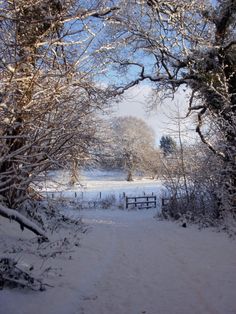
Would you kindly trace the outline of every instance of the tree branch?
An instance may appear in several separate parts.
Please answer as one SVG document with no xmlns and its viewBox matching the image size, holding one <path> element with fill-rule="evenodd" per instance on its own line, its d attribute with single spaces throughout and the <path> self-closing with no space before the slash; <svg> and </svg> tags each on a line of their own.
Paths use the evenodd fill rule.
<svg viewBox="0 0 236 314">
<path fill-rule="evenodd" d="M 8 218 L 15 221 L 20 224 L 22 231 L 24 227 L 25 228 L 31 231 L 37 235 L 42 237 L 45 240 L 43 241 L 48 241 L 48 238 L 42 229 L 30 220 L 15 210 L 5 207 L 0 204 L 0 215 L 6 218 Z"/>
<path fill-rule="evenodd" d="M 208 142 L 204 136 L 201 131 L 202 121 L 202 115 L 206 112 L 207 108 L 204 107 L 198 114 L 198 124 L 196 128 L 196 131 L 199 135 L 202 142 L 207 145 L 208 148 L 215 154 L 219 156 L 224 159 L 226 158 L 225 154 L 224 153 L 217 150 L 213 147 L 211 143 Z"/>
</svg>

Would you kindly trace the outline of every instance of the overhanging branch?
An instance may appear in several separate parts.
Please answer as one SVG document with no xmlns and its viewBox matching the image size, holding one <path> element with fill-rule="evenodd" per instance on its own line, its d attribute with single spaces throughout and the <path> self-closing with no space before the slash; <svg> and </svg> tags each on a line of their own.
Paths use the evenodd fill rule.
<svg viewBox="0 0 236 314">
<path fill-rule="evenodd" d="M 48 237 L 47 236 L 42 229 L 30 220 L 15 210 L 7 208 L 2 205 L 0 205 L 0 215 L 11 220 L 13 220 L 20 224 L 22 230 L 23 229 L 25 228 L 31 231 L 37 235 L 42 237 L 45 241 L 48 241 Z"/>
</svg>

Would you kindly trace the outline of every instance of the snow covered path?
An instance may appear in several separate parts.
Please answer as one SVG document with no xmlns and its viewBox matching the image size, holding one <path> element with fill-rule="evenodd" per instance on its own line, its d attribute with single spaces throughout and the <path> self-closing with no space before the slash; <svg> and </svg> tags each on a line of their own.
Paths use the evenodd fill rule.
<svg viewBox="0 0 236 314">
<path fill-rule="evenodd" d="M 80 292 L 82 299 L 79 313 L 84 314 L 137 314 L 141 313 L 154 314 L 203 314 L 207 313 L 216 314 L 236 314 L 236 263 L 235 242 L 231 242 L 223 236 L 209 231 L 199 231 L 194 228 L 181 228 L 173 223 L 163 222 L 156 222 L 149 214 L 139 216 L 139 213 L 127 213 L 113 217 L 108 213 L 96 219 L 93 215 L 85 220 L 93 224 L 93 230 L 83 242 L 84 258 L 87 252 L 93 251 L 94 257 L 89 261 L 91 272 L 87 282 L 86 290 Z"/>
<path fill-rule="evenodd" d="M 65 272 L 58 285 L 54 288 L 42 293 L 22 293 L 4 290 L 0 294 L 0 313 L 15 314 L 19 313 L 26 314 L 32 313 L 37 314 L 209 314 L 236 314 L 236 241 L 228 239 L 226 235 L 206 230 L 199 231 L 194 227 L 182 228 L 171 222 L 158 222 L 153 219 L 154 212 L 150 211 L 129 212 L 123 211 L 98 211 L 83 211 L 83 220 L 91 227 L 86 235 L 82 238 L 81 246 L 71 260 L 64 261 Z"/>
</svg>

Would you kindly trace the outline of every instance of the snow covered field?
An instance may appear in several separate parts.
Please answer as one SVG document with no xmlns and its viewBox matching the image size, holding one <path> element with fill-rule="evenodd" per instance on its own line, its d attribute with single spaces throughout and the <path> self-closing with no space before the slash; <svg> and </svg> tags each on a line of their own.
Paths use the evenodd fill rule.
<svg viewBox="0 0 236 314">
<path fill-rule="evenodd" d="M 96 200 L 100 198 L 104 198 L 110 195 L 114 195 L 117 198 L 125 193 L 127 195 L 136 195 L 151 194 L 160 195 L 162 187 L 162 183 L 159 181 L 146 178 L 136 177 L 134 181 L 128 182 L 125 180 L 126 176 L 122 171 L 107 171 L 91 170 L 89 171 L 83 171 L 81 174 L 79 184 L 72 186 L 68 186 L 69 176 L 68 172 L 62 171 L 54 171 L 48 174 L 48 179 L 45 183 L 40 185 L 40 192 L 49 196 L 49 198 L 55 197 L 55 198 L 59 197 L 75 199 L 76 198 L 86 200 Z"/>
<path fill-rule="evenodd" d="M 48 260 L 44 266 L 52 267 L 47 280 L 55 286 L 43 292 L 34 292 L 23 290 L 0 290 L 0 314 L 151 314 L 236 314 L 236 240 L 230 239 L 225 233 L 218 233 L 212 229 L 198 230 L 196 226 L 181 227 L 176 223 L 154 220 L 157 209 L 135 211 L 90 209 L 81 211 L 65 208 L 65 214 L 75 218 L 82 217 L 83 221 L 88 227 L 87 233 L 81 235 L 80 247 L 69 254 L 53 260 Z M 143 189 L 156 189 L 157 193 L 162 188 L 158 182 L 143 180 L 127 183 L 118 178 L 104 180 L 96 174 L 96 180 L 92 179 L 87 181 L 87 189 L 92 192 L 92 190 L 109 192 L 121 188 L 124 192 L 137 193 L 136 188 L 140 188 L 139 192 L 143 193 Z M 28 231 L 20 232 L 18 225 L 0 218 L 0 232 L 2 239 L 10 235 L 11 241 L 17 245 L 19 234 L 22 240 L 36 237 Z M 19 253 L 19 261 L 23 266 L 25 256 Z M 53 191 L 53 183 L 49 189 Z"/>
</svg>

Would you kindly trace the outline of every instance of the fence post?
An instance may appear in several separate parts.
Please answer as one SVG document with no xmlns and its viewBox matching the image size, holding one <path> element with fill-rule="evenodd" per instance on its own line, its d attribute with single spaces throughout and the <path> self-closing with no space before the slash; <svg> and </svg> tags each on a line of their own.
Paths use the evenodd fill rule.
<svg viewBox="0 0 236 314">
<path fill-rule="evenodd" d="M 162 207 L 164 206 L 164 198 L 161 199 Z"/>
</svg>

